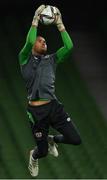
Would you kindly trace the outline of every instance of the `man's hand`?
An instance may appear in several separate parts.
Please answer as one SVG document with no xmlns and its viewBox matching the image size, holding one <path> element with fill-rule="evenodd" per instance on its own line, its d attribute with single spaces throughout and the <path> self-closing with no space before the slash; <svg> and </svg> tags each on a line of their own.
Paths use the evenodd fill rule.
<svg viewBox="0 0 107 180">
<path fill-rule="evenodd" d="M 35 12 L 32 23 L 32 25 L 38 27 L 38 23 L 40 19 L 40 13 L 44 10 L 45 6 L 46 5 L 43 5 L 39 6 Z"/>
<path fill-rule="evenodd" d="M 62 18 L 61 13 L 57 7 L 56 6 L 57 14 L 57 15 L 55 23 L 56 24 L 59 31 L 64 31 L 65 29 L 65 27 L 62 21 Z"/>
</svg>

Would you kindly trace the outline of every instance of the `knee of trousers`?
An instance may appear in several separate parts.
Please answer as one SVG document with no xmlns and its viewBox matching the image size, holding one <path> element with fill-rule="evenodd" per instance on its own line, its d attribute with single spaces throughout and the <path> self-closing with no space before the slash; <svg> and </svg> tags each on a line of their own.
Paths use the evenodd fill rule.
<svg viewBox="0 0 107 180">
<path fill-rule="evenodd" d="M 73 145 L 79 145 L 83 142 L 82 141 L 80 137 L 79 138 L 75 140 L 75 144 Z"/>
<path fill-rule="evenodd" d="M 73 139 L 71 139 L 73 138 L 69 139 L 69 144 L 78 145 L 80 145 L 82 142 L 81 138 L 79 136 Z"/>
</svg>

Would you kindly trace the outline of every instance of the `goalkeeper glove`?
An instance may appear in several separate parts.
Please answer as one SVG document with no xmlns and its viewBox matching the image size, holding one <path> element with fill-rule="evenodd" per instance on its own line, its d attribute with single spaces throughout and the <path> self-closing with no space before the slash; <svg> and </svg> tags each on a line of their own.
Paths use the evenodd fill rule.
<svg viewBox="0 0 107 180">
<path fill-rule="evenodd" d="M 62 21 L 62 18 L 61 13 L 58 8 L 56 8 L 57 14 L 56 20 L 55 23 L 56 24 L 59 31 L 61 31 L 65 30 L 65 27 Z"/>
<path fill-rule="evenodd" d="M 32 23 L 32 25 L 38 27 L 38 25 L 40 18 L 40 13 L 44 10 L 45 6 L 46 5 L 43 5 L 39 6 L 35 12 Z"/>
</svg>

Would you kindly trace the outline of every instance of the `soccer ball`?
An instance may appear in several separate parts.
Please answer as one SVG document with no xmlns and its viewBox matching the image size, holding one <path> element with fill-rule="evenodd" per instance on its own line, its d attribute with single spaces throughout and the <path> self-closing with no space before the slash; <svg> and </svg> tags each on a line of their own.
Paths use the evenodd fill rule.
<svg viewBox="0 0 107 180">
<path fill-rule="evenodd" d="M 40 17 L 40 22 L 45 25 L 49 25 L 54 23 L 57 17 L 57 12 L 56 7 L 48 5 L 46 5 L 45 9 L 41 12 Z"/>
</svg>

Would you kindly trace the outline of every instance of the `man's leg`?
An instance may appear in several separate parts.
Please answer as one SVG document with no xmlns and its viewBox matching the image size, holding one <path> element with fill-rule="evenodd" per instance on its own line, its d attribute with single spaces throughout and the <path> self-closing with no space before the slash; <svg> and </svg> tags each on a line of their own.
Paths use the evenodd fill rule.
<svg viewBox="0 0 107 180">
<path fill-rule="evenodd" d="M 39 119 L 39 117 L 35 117 L 34 109 L 33 107 L 33 112 L 28 112 L 28 114 L 30 119 L 30 123 L 32 131 L 34 138 L 36 141 L 36 145 L 37 145 L 34 149 L 30 151 L 29 166 L 30 174 L 35 177 L 38 175 L 39 169 L 38 163 L 38 159 L 44 157 L 48 154 L 48 142 L 47 138 L 48 134 L 49 126 L 47 118 Z"/>
<path fill-rule="evenodd" d="M 56 130 L 62 134 L 58 135 L 57 135 L 53 137 L 53 138 L 56 143 L 60 143 L 69 144 L 77 145 L 81 144 L 81 140 L 80 135 L 75 125 L 70 117 L 67 112 L 66 113 L 62 104 L 60 104 L 57 100 L 55 104 L 54 103 L 55 109 L 55 110 L 52 115 L 52 119 L 51 123 L 52 127 L 56 129 Z"/>
<path fill-rule="evenodd" d="M 57 131 L 61 133 L 60 135 L 56 135 L 54 136 L 54 140 L 56 143 L 60 143 L 69 144 L 77 145 L 81 144 L 81 139 L 76 127 L 75 126 L 73 123 L 74 122 L 69 121 L 71 122 L 64 123 L 63 121 L 62 126 L 61 124 L 59 128 L 57 128 Z"/>
<path fill-rule="evenodd" d="M 36 141 L 36 145 L 37 145 L 35 149 L 34 150 L 33 154 L 32 155 L 34 159 L 38 159 L 44 157 L 48 154 L 48 142 L 47 138 L 48 134 L 47 132 L 44 132 L 44 130 L 36 128 L 35 127 L 34 136 Z"/>
</svg>

